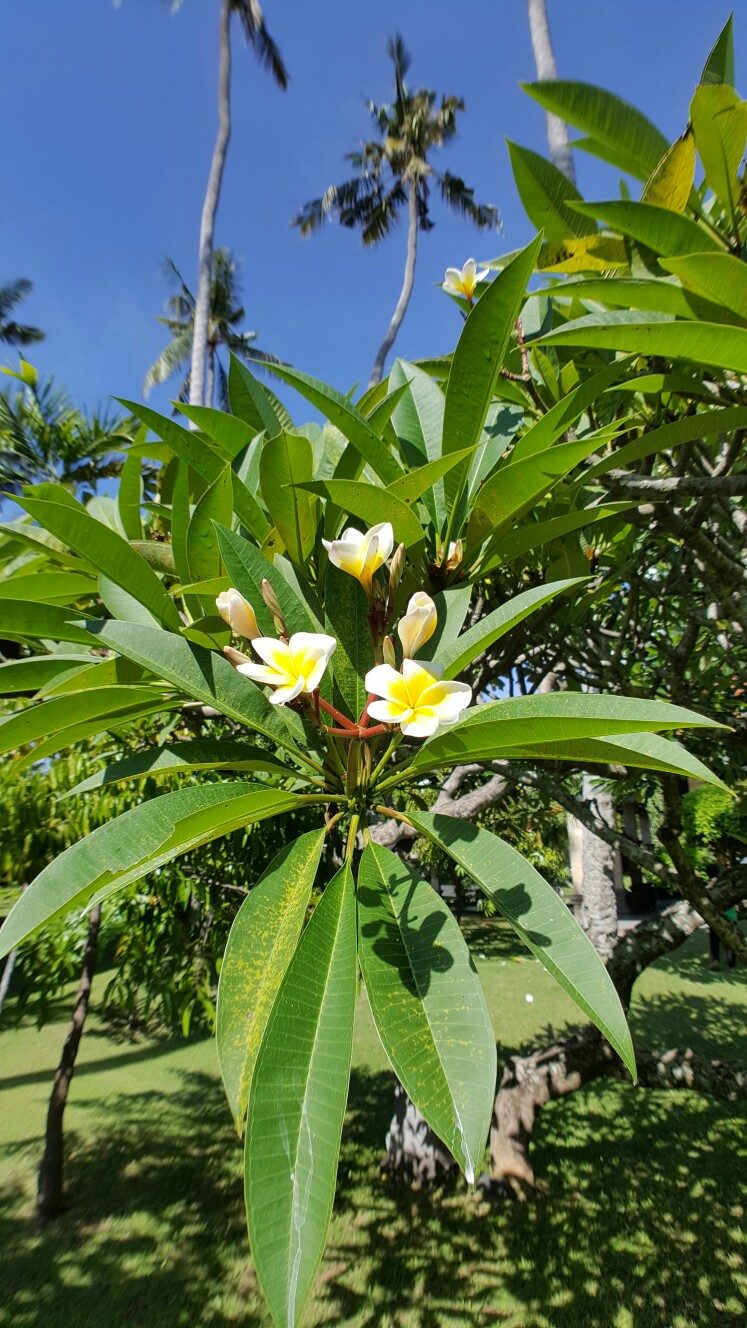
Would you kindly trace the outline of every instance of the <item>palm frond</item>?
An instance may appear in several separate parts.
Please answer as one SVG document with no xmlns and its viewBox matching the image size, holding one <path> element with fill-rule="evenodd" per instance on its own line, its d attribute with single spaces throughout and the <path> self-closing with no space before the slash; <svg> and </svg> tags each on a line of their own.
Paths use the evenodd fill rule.
<svg viewBox="0 0 747 1328">
<path fill-rule="evenodd" d="M 406 101 L 407 91 L 404 80 L 411 63 L 411 57 L 405 45 L 401 34 L 397 33 L 393 37 L 387 38 L 387 53 L 394 66 L 395 88 L 398 101 Z"/>
<path fill-rule="evenodd" d="M 191 358 L 192 340 L 192 327 L 189 332 L 183 334 L 168 344 L 147 372 L 143 388 L 144 396 L 148 396 L 153 387 L 164 383 Z"/>
<path fill-rule="evenodd" d="M 19 323 L 8 317 L 11 313 L 33 290 L 33 283 L 25 277 L 0 287 L 0 341 L 14 346 L 27 346 L 45 339 L 45 333 L 39 328 Z"/>
<path fill-rule="evenodd" d="M 474 191 L 460 178 L 447 172 L 436 176 L 443 201 L 460 215 L 470 220 L 480 229 L 493 228 L 500 229 L 501 224 L 499 211 L 495 206 L 476 203 L 474 196 Z"/>
<path fill-rule="evenodd" d="M 232 9 L 238 16 L 248 41 L 253 48 L 261 65 L 271 73 L 277 85 L 284 90 L 288 87 L 289 76 L 278 47 L 267 30 L 262 9 L 259 0 L 232 0 Z"/>
</svg>

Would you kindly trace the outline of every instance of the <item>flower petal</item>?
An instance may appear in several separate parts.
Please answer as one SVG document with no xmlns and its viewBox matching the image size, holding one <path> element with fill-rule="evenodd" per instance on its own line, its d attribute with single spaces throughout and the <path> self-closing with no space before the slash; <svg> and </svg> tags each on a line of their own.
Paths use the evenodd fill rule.
<svg viewBox="0 0 747 1328">
<path fill-rule="evenodd" d="M 405 706 L 409 705 L 406 686 L 402 674 L 388 664 L 382 664 L 376 666 L 366 674 L 364 682 L 368 692 Z"/>
<path fill-rule="evenodd" d="M 435 733 L 439 726 L 438 716 L 432 709 L 419 707 L 412 712 L 411 717 L 401 722 L 401 729 L 404 736 L 417 737 L 428 737 Z"/>
<path fill-rule="evenodd" d="M 402 721 L 403 717 L 412 713 L 411 709 L 399 702 L 381 699 L 371 702 L 367 708 L 369 716 L 377 721 L 392 724 L 398 724 Z"/>
<path fill-rule="evenodd" d="M 280 674 L 275 670 L 265 665 L 249 662 L 237 665 L 237 671 L 260 685 L 276 685 L 280 682 L 284 682 L 286 674 Z"/>
<path fill-rule="evenodd" d="M 291 666 L 289 647 L 286 643 L 273 638 L 257 637 L 252 643 L 254 650 L 264 662 L 270 665 L 279 672 L 288 673 Z"/>
<path fill-rule="evenodd" d="M 295 682 L 279 687 L 269 695 L 270 704 L 279 705 L 285 704 L 294 699 L 300 694 L 303 689 L 303 679 L 299 678 Z"/>
<path fill-rule="evenodd" d="M 468 707 L 472 699 L 472 689 L 466 684 L 458 682 L 440 682 L 424 693 L 421 699 L 421 705 L 431 706 L 438 716 L 439 722 L 444 724 L 453 723 L 464 709 Z"/>
<path fill-rule="evenodd" d="M 289 651 L 291 658 L 295 658 L 298 651 L 322 651 L 326 660 L 330 658 L 336 647 L 337 641 L 335 637 L 322 633 L 296 632 L 289 639 Z"/>
</svg>

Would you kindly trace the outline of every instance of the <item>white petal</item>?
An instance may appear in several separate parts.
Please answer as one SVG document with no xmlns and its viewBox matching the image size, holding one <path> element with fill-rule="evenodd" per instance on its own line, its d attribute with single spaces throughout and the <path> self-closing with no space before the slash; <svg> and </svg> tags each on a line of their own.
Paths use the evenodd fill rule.
<svg viewBox="0 0 747 1328">
<path fill-rule="evenodd" d="M 378 540 L 379 566 L 390 558 L 393 551 L 394 543 L 394 533 L 391 523 L 385 522 L 376 525 L 368 532 L 369 536 L 376 536 Z"/>
<path fill-rule="evenodd" d="M 321 650 L 327 660 L 333 653 L 337 644 L 336 638 L 323 633 L 296 632 L 289 639 L 289 653 L 294 656 L 298 650 L 307 651 L 314 651 Z"/>
<path fill-rule="evenodd" d="M 436 701 L 431 700 L 427 693 L 423 696 L 423 703 L 430 705 L 434 708 L 441 723 L 455 722 L 462 710 L 469 706 L 472 698 L 472 690 L 468 685 L 461 683 L 441 683 L 441 689 L 449 689 Z"/>
<path fill-rule="evenodd" d="M 401 729 L 405 736 L 416 737 L 429 737 L 438 730 L 438 718 L 434 711 L 418 709 L 413 714 L 411 719 L 402 722 Z"/>
<path fill-rule="evenodd" d="M 446 269 L 443 285 L 448 288 L 452 288 L 458 291 L 461 291 L 462 274 L 460 270 L 452 267 Z"/>
<path fill-rule="evenodd" d="M 288 645 L 273 638 L 259 637 L 252 641 L 253 648 L 263 661 L 281 673 L 288 673 L 290 666 L 290 655 Z"/>
<path fill-rule="evenodd" d="M 490 274 L 490 270 L 486 268 L 479 270 L 476 276 L 476 282 L 484 281 L 488 278 Z"/>
<path fill-rule="evenodd" d="M 326 655 L 320 651 L 316 660 L 312 659 L 312 652 L 310 652 L 304 667 L 302 680 L 305 684 L 303 691 L 312 692 L 319 684 L 325 671 L 328 660 Z"/>
<path fill-rule="evenodd" d="M 377 721 L 392 724 L 400 723 L 404 714 L 409 713 L 407 708 L 400 703 L 382 699 L 370 703 L 367 708 L 369 716 Z"/>
<path fill-rule="evenodd" d="M 462 270 L 462 278 L 466 285 L 474 283 L 477 265 L 475 258 L 469 258 L 465 263 Z"/>
<path fill-rule="evenodd" d="M 279 687 L 270 694 L 269 699 L 272 704 L 277 705 L 285 704 L 299 695 L 303 689 L 303 679 L 298 679 L 295 682 Z"/>
<path fill-rule="evenodd" d="M 285 678 L 285 674 L 280 674 L 275 670 L 265 665 L 248 662 L 237 666 L 237 671 L 253 681 L 263 685 L 272 685 Z"/>
<path fill-rule="evenodd" d="M 364 682 L 368 692 L 384 698 L 401 704 L 400 698 L 403 684 L 403 679 L 401 674 L 391 666 L 386 664 L 376 666 L 366 674 Z"/>
<path fill-rule="evenodd" d="M 417 661 L 410 659 L 403 660 L 402 672 L 406 682 L 420 682 L 423 673 L 427 673 L 434 681 L 440 681 L 443 674 L 444 666 L 434 661 Z"/>
<path fill-rule="evenodd" d="M 362 548 L 366 540 L 366 536 L 356 528 L 350 527 L 343 531 L 339 541 L 335 542 L 341 542 L 348 543 L 360 549 Z"/>
<path fill-rule="evenodd" d="M 362 547 L 349 541 L 334 541 L 329 548 L 329 559 L 332 564 L 354 576 L 358 576 L 362 567 L 363 559 Z"/>
</svg>

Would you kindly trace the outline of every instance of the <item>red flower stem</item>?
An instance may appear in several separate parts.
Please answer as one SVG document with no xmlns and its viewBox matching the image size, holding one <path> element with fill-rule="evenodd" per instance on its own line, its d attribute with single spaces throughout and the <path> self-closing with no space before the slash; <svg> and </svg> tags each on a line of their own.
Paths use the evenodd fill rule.
<svg viewBox="0 0 747 1328">
<path fill-rule="evenodd" d="M 344 730 L 357 732 L 358 725 L 351 721 L 334 707 L 320 697 L 319 702 L 320 707 L 328 714 L 338 721 Z"/>
<path fill-rule="evenodd" d="M 344 729 L 340 728 L 328 727 L 324 732 L 330 735 L 343 738 L 363 740 L 376 736 L 387 731 L 387 727 L 384 723 L 368 728 L 364 728 L 358 725 L 350 727 Z"/>
<path fill-rule="evenodd" d="M 367 696 L 365 705 L 359 721 L 359 727 L 366 728 L 370 721 L 370 717 L 368 713 L 368 707 L 370 703 L 376 699 L 376 694 L 369 694 Z"/>
</svg>

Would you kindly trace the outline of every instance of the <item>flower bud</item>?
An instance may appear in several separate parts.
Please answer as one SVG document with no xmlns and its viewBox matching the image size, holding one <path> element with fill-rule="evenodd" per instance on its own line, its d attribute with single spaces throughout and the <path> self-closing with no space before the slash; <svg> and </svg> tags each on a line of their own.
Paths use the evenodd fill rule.
<svg viewBox="0 0 747 1328">
<path fill-rule="evenodd" d="M 410 598 L 406 615 L 400 621 L 397 629 L 402 645 L 404 659 L 412 659 L 420 648 L 431 638 L 437 627 L 437 612 L 433 600 L 424 592 L 418 592 Z"/>
<path fill-rule="evenodd" d="M 395 647 L 393 639 L 390 635 L 384 637 L 382 646 L 383 656 L 383 661 L 392 667 L 396 667 L 396 662 Z"/>
<path fill-rule="evenodd" d="M 392 598 L 400 582 L 405 566 L 406 556 L 405 545 L 401 542 L 395 552 L 391 561 L 389 583 L 390 599 Z"/>
<path fill-rule="evenodd" d="M 454 542 L 450 542 L 444 566 L 446 571 L 453 571 L 461 562 L 463 558 L 463 543 L 461 538 Z"/>
<path fill-rule="evenodd" d="M 240 664 L 244 664 L 250 661 L 250 657 L 238 650 L 230 646 L 226 646 L 223 651 L 224 655 L 235 668 Z"/>
<path fill-rule="evenodd" d="M 217 596 L 216 605 L 219 614 L 230 627 L 235 634 L 249 640 L 253 640 L 261 636 L 254 611 L 250 603 L 233 587 Z"/>
<path fill-rule="evenodd" d="M 267 579 L 263 579 L 261 585 L 262 596 L 266 606 L 272 615 L 275 621 L 276 630 L 282 634 L 287 636 L 287 631 L 284 620 L 282 609 L 276 595 Z"/>
</svg>

